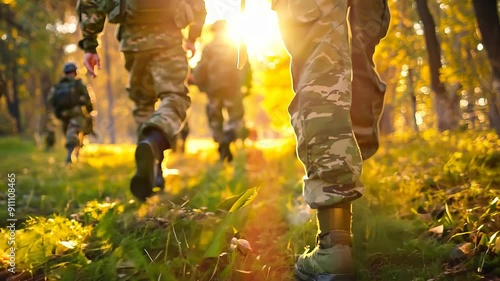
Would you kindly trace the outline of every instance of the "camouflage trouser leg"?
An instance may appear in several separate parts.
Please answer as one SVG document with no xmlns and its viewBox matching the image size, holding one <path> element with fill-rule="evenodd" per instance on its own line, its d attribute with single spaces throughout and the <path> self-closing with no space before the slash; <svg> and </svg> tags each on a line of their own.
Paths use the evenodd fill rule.
<svg viewBox="0 0 500 281">
<path fill-rule="evenodd" d="M 243 120 L 244 114 L 243 99 L 241 93 L 238 88 L 234 90 L 227 93 L 228 94 L 224 100 L 224 105 L 227 110 L 228 116 L 228 120 L 225 126 L 224 130 L 227 132 L 232 132 L 234 137 L 238 136 L 244 124 Z"/>
<path fill-rule="evenodd" d="M 349 41 L 349 33 L 347 19 L 347 1 L 315 0 L 275 0 L 273 5 L 278 15 L 283 40 L 291 56 L 291 67 L 294 90 L 296 94 L 289 107 L 289 111 L 297 140 L 297 152 L 306 169 L 306 175 L 304 179 L 304 199 L 313 208 L 327 207 L 345 200 L 352 200 L 361 196 L 364 191 L 364 186 L 359 180 L 362 168 L 362 158 L 353 133 L 350 115 L 351 99 L 351 80 L 352 70 Z"/>
<path fill-rule="evenodd" d="M 169 143 L 172 144 L 175 142 L 175 136 L 180 132 L 183 120 L 186 118 L 186 112 L 190 104 L 190 99 L 187 94 L 187 88 L 185 83 L 188 73 L 188 66 L 184 49 L 182 47 L 180 42 L 178 46 L 168 49 L 162 49 L 139 52 L 130 52 L 124 53 L 126 62 L 126 69 L 130 72 L 129 95 L 136 105 L 133 113 L 136 123 L 140 126 L 139 133 L 139 139 L 142 139 L 142 132 L 147 128 L 152 127 L 160 129 Z M 155 111 L 155 104 L 159 98 L 161 100 L 158 107 Z"/>
<path fill-rule="evenodd" d="M 362 153 L 363 159 L 367 159 L 373 155 L 378 148 L 378 123 L 383 106 L 385 90 L 385 85 L 381 80 L 376 72 L 372 57 L 376 46 L 382 38 L 386 35 L 389 24 L 390 16 L 387 3 L 387 0 L 350 0 L 350 11 L 349 18 L 352 35 L 352 61 L 353 69 L 352 96 L 351 117 L 355 136 Z"/>
<path fill-rule="evenodd" d="M 75 116 L 77 117 L 72 117 L 70 118 L 66 121 L 64 121 L 64 127 L 66 138 L 66 148 L 70 147 L 79 148 L 83 145 L 82 141 L 83 137 L 82 127 L 83 127 L 85 120 L 83 116 Z"/>
<path fill-rule="evenodd" d="M 219 97 L 215 97 L 212 95 L 210 95 L 206 108 L 206 112 L 208 121 L 212 134 L 212 136 L 215 142 L 220 143 L 223 141 L 224 136 L 223 125 L 224 123 L 222 110 L 223 108 L 223 100 Z"/>
<path fill-rule="evenodd" d="M 230 135 L 237 136 L 243 125 L 244 108 L 243 106 L 241 93 L 236 89 L 223 89 L 209 94 L 209 101 L 207 107 L 207 115 L 214 140 L 216 142 L 220 143 L 224 141 L 225 132 L 231 132 Z M 229 117 L 225 125 L 222 111 L 225 108 Z"/>
</svg>

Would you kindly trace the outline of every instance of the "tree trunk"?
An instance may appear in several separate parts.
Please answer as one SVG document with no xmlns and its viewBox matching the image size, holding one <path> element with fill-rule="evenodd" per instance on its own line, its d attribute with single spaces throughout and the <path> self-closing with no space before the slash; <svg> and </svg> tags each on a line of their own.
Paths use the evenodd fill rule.
<svg viewBox="0 0 500 281">
<path fill-rule="evenodd" d="M 396 85 L 392 81 L 391 77 L 394 77 L 396 70 L 396 66 L 391 66 L 384 72 L 380 74 L 383 81 L 386 81 L 387 85 L 383 109 L 379 121 L 379 133 L 382 135 L 388 135 L 394 133 L 395 130 L 394 125 L 394 108 L 393 104 L 394 96 Z"/>
<path fill-rule="evenodd" d="M 492 68 L 493 86 L 493 91 L 490 96 L 489 104 L 489 110 L 490 126 L 494 128 L 498 135 L 500 136 L 500 22 L 498 12 L 498 7 L 497 0 L 474 0 L 472 1 L 476 18 L 481 35 L 481 39 L 488 56 Z"/>
<path fill-rule="evenodd" d="M 39 129 L 38 131 L 40 135 L 46 133 L 47 127 L 48 114 L 49 110 L 49 105 L 47 101 L 48 95 L 52 86 L 51 84 L 51 80 L 50 76 L 48 72 L 43 72 L 40 76 L 40 80 L 39 82 L 41 94 L 39 98 L 39 101 L 43 110 L 40 110 L 40 114 L 41 114 L 40 118 Z"/>
<path fill-rule="evenodd" d="M 414 132 L 418 133 L 419 129 L 416 118 L 417 105 L 415 92 L 413 80 L 414 75 L 413 74 L 413 69 L 409 68 L 408 70 L 407 81 L 407 86 L 409 90 L 409 94 L 411 99 L 411 109 L 410 113 L 412 117 L 412 127 L 414 131 Z"/>
<path fill-rule="evenodd" d="M 498 136 L 500 136 L 500 111 L 498 105 L 498 92 L 492 92 L 489 94 L 489 98 L 490 102 L 488 104 L 489 109 L 488 116 L 490 123 L 490 127 L 494 129 Z"/>
<path fill-rule="evenodd" d="M 441 58 L 441 51 L 435 30 L 436 26 L 427 4 L 427 0 L 416 0 L 417 6 L 417 11 L 423 23 L 425 40 L 427 49 L 431 80 L 431 87 L 435 94 L 434 104 L 437 116 L 438 131 L 450 130 L 456 128 L 458 124 L 458 116 L 453 104 L 455 100 L 448 97 L 445 86 L 441 81 L 440 72 L 442 67 Z"/>
<path fill-rule="evenodd" d="M 108 123 L 107 129 L 109 134 L 110 139 L 110 143 L 114 144 L 116 142 L 115 125 L 115 121 L 113 113 L 114 106 L 113 87 L 112 85 L 113 79 L 111 68 L 112 62 L 109 50 L 111 44 L 110 44 L 108 36 L 104 36 L 105 41 L 103 45 L 104 61 L 105 69 L 107 77 L 106 86 L 107 107 Z"/>
<path fill-rule="evenodd" d="M 7 84 L 5 78 L 4 78 L 2 73 L 0 71 L 0 100 L 4 94 L 5 95 L 6 95 L 7 89 Z"/>
<path fill-rule="evenodd" d="M 379 123 L 380 130 L 380 134 L 383 135 L 387 135 L 391 134 L 395 132 L 393 121 L 394 117 L 394 109 L 393 105 L 389 104 L 386 104 L 383 108 Z"/>
<path fill-rule="evenodd" d="M 11 89 L 12 97 L 7 91 L 6 95 L 7 106 L 9 114 L 14 118 L 15 122 L 16 130 L 18 133 L 22 133 L 23 131 L 21 120 L 19 105 L 19 71 L 16 59 L 14 59 L 11 65 L 11 73 L 12 85 Z M 16 58 L 17 54 L 13 57 Z"/>
</svg>

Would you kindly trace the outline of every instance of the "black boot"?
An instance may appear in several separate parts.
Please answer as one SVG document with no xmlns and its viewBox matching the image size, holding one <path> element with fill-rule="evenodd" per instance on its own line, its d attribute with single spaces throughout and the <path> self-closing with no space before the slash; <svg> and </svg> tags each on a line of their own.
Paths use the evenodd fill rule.
<svg viewBox="0 0 500 281">
<path fill-rule="evenodd" d="M 236 137 L 236 133 L 232 130 L 228 130 L 224 132 L 224 134 L 223 141 L 220 143 L 218 151 L 219 151 L 220 157 L 220 161 L 223 162 L 227 159 L 229 163 L 233 160 L 233 156 L 231 152 L 230 147 L 231 142 L 235 141 Z"/>
<path fill-rule="evenodd" d="M 67 145 L 67 149 L 68 151 L 67 156 L 65 162 L 67 164 L 73 163 L 72 162 L 72 156 L 75 146 L 71 145 Z"/>
<path fill-rule="evenodd" d="M 230 143 L 226 142 L 223 142 L 219 144 L 219 146 L 218 150 L 220 157 L 220 162 L 224 162 L 227 159 L 228 162 L 231 162 L 233 160 L 233 156 L 230 150 Z"/>
<path fill-rule="evenodd" d="M 136 171 L 130 182 L 130 187 L 131 191 L 139 200 L 144 201 L 153 194 L 153 189 L 156 183 L 156 179 L 158 172 L 160 155 L 168 148 L 168 143 L 161 133 L 158 129 L 151 129 L 144 133 L 146 138 L 139 142 L 135 151 Z"/>
</svg>

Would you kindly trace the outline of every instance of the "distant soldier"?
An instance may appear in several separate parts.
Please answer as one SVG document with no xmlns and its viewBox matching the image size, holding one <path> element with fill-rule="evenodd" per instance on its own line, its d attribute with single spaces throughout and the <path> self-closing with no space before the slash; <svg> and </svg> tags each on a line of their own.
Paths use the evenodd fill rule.
<svg viewBox="0 0 500 281">
<path fill-rule="evenodd" d="M 238 138 L 244 128 L 244 114 L 242 86 L 246 87 L 247 94 L 251 86 L 251 69 L 248 63 L 242 71 L 236 68 L 238 57 L 238 47 L 227 37 L 227 25 L 226 21 L 222 20 L 216 22 L 212 25 L 211 29 L 214 34 L 214 39 L 204 47 L 201 59 L 194 71 L 194 80 L 196 85 L 203 91 L 207 93 L 208 100 L 208 104 L 206 108 L 207 117 L 214 141 L 219 144 L 218 150 L 221 161 L 227 160 L 232 162 L 233 156 L 230 150 L 230 144 Z M 228 120 L 224 125 L 223 110 L 227 109 Z"/>
<path fill-rule="evenodd" d="M 83 136 L 92 132 L 92 124 L 88 121 L 92 119 L 90 114 L 93 110 L 93 106 L 86 85 L 80 79 L 76 79 L 77 73 L 77 68 L 75 64 L 71 63 L 67 63 L 64 67 L 64 75 L 57 84 L 52 87 L 48 97 L 48 116 L 47 127 L 48 135 L 46 140 L 48 148 L 55 141 L 54 136 L 55 126 L 53 116 L 62 121 L 63 131 L 66 137 L 66 148 L 68 151 L 66 159 L 66 163 L 72 163 L 72 156 L 78 157 L 78 153 L 83 144 Z"/>
<path fill-rule="evenodd" d="M 90 74 L 95 76 L 94 67 L 99 65 L 99 57 L 96 50 L 98 43 L 97 36 L 102 32 L 106 18 L 111 23 L 118 23 L 117 38 L 120 42 L 120 49 L 124 55 L 126 69 L 130 72 L 128 89 L 129 96 L 135 104 L 133 113 L 138 129 L 138 144 L 135 152 L 136 172 L 130 182 L 130 190 L 138 199 L 143 200 L 152 195 L 154 186 L 164 187 L 164 181 L 161 171 L 161 165 L 165 150 L 172 148 L 177 135 L 181 130 L 190 102 L 186 82 L 189 70 L 184 45 L 194 56 L 196 39 L 200 36 L 206 15 L 205 2 L 202 0 L 80 0 L 77 8 L 83 37 L 78 46 L 85 51 L 84 63 Z M 189 31 L 185 43 L 181 30 L 189 26 Z M 160 106 L 155 111 L 155 103 L 160 99 Z"/>
</svg>

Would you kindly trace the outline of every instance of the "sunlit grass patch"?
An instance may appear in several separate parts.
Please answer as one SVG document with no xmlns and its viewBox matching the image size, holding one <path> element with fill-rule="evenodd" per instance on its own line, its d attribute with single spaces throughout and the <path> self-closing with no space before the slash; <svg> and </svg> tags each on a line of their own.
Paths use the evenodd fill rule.
<svg viewBox="0 0 500 281">
<path fill-rule="evenodd" d="M 169 153 L 164 164 L 167 169 L 165 190 L 142 204 L 134 200 L 128 189 L 130 177 L 134 171 L 134 145 L 85 145 L 79 162 L 69 166 L 63 165 L 64 153 L 62 149 L 47 153 L 36 149 L 29 141 L 16 139 L 0 139 L 0 149 L 16 157 L 0 164 L 1 171 L 13 171 L 18 174 L 17 213 L 19 223 L 20 255 L 25 255 L 28 243 L 31 247 L 28 262 L 19 264 L 23 269 L 50 279 L 73 280 L 206 280 L 293 280 L 292 267 L 306 245 L 314 246 L 316 230 L 315 211 L 308 208 L 301 197 L 303 169 L 295 154 L 294 140 L 257 142 L 248 147 L 234 146 L 236 154 L 234 164 L 218 163 L 216 147 L 202 141 L 186 154 Z M 427 132 L 421 135 L 401 135 L 383 142 L 379 153 L 365 163 L 363 181 L 367 187 L 366 195 L 354 203 L 354 256 L 361 281 L 368 280 L 480 280 L 480 276 L 496 275 L 499 262 L 499 199 L 499 172 L 496 160 L 499 146 L 497 137 L 487 133 L 454 135 Z M 235 198 L 246 198 L 250 202 L 233 214 L 229 211 Z M 0 208 L 0 219 L 6 219 L 5 208 Z M 6 206 L 5 196 L 0 194 L 0 206 Z M 5 261 L 6 245 L 0 247 Z M 483 273 L 475 273 L 479 267 Z"/>
</svg>

